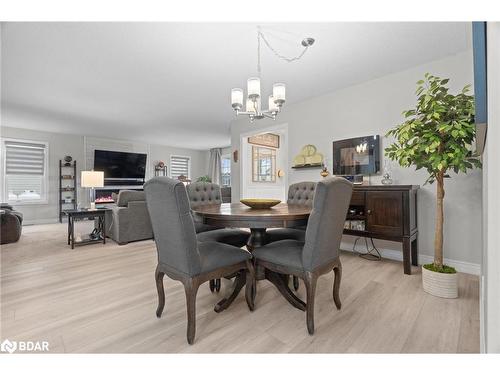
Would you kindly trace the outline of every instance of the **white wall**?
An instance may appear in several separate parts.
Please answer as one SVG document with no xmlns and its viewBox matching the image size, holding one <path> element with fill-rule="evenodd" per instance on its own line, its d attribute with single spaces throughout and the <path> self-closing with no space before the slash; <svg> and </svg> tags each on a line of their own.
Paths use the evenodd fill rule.
<svg viewBox="0 0 500 375">
<path fill-rule="evenodd" d="M 276 121 L 288 123 L 289 133 L 289 157 L 290 161 L 298 153 L 303 145 L 310 143 L 317 146 L 318 151 L 329 157 L 329 169 L 331 169 L 332 141 L 341 139 L 374 134 L 384 135 L 388 130 L 402 121 L 401 111 L 414 107 L 416 81 L 422 78 L 425 72 L 450 78 L 452 91 L 460 89 L 466 84 L 473 83 L 472 52 L 468 51 L 453 56 L 347 88 L 292 105 L 286 105 Z M 482 172 L 478 170 L 465 175 L 454 176 L 446 182 L 445 257 L 457 261 L 452 264 L 470 272 L 478 273 L 481 256 L 481 204 Z M 419 250 L 425 261 L 430 260 L 424 256 L 433 256 L 433 248 L 435 185 L 422 186 L 426 178 L 425 171 L 417 171 L 393 166 L 393 177 L 398 184 L 420 184 L 421 188 L 418 195 Z M 240 134 L 252 129 L 258 129 L 270 126 L 273 121 L 263 120 L 250 124 L 248 119 L 237 119 L 231 125 L 231 141 L 233 150 L 238 149 Z M 295 170 L 288 168 L 289 184 L 306 180 L 320 180 L 319 169 L 307 170 Z M 232 163 L 233 187 L 233 202 L 240 198 L 239 175 L 239 163 Z M 401 251 L 400 244 L 384 241 L 375 241 L 381 249 Z M 382 177 L 374 175 L 371 182 L 378 183 Z M 293 98 L 293 87 L 288 87 L 288 96 Z M 345 241 L 349 246 L 352 240 L 345 236 Z M 383 147 L 388 145 L 382 138 Z"/>
<path fill-rule="evenodd" d="M 487 22 L 488 58 L 488 127 L 487 142 L 485 152 L 485 159 L 483 182 L 485 184 L 483 201 L 484 211 L 484 232 L 485 236 L 481 280 L 482 291 L 481 296 L 482 350 L 491 353 L 500 353 L 500 254 L 499 250 L 500 236 L 500 222 L 498 214 L 500 210 L 500 197 L 498 193 L 498 188 L 500 184 L 500 171 L 499 167 L 500 157 L 500 151 L 498 147 L 498 139 L 500 139 L 500 90 L 500 23 Z"/>
<path fill-rule="evenodd" d="M 53 222 L 58 220 L 59 175 L 58 162 L 66 155 L 71 155 L 77 162 L 78 186 L 80 186 L 79 176 L 81 170 L 92 168 L 91 157 L 93 153 L 89 151 L 95 148 L 139 152 L 144 152 L 148 154 L 147 178 L 152 175 L 153 163 L 158 160 L 166 161 L 170 172 L 170 155 L 177 155 L 189 156 L 191 160 L 191 179 L 207 174 L 208 168 L 208 151 L 193 150 L 169 146 L 150 144 L 124 140 L 122 141 L 106 138 L 86 137 L 78 135 L 64 134 L 30 130 L 7 126 L 9 124 L 2 123 L 0 136 L 5 137 L 44 141 L 49 142 L 49 173 L 48 204 L 24 205 L 16 205 L 16 209 L 23 213 L 26 224 Z M 79 188 L 78 195 L 79 202 L 86 203 L 87 196 L 83 190 Z"/>
</svg>

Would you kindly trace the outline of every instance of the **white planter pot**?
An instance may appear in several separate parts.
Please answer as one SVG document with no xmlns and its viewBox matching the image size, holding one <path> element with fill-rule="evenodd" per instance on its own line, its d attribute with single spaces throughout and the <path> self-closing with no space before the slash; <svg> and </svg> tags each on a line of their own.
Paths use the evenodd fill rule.
<svg viewBox="0 0 500 375">
<path fill-rule="evenodd" d="M 458 273 L 451 274 L 434 272 L 426 269 L 422 266 L 422 275 L 423 289 L 428 293 L 435 296 L 445 298 L 458 298 Z"/>
</svg>

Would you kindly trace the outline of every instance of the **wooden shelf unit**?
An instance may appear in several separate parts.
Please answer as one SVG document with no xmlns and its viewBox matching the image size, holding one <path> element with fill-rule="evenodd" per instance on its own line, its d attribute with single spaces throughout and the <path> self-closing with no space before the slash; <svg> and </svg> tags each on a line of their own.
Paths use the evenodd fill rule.
<svg viewBox="0 0 500 375">
<path fill-rule="evenodd" d="M 63 160 L 59 160 L 59 220 L 62 224 L 62 219 L 65 215 L 64 210 L 69 209 L 77 209 L 78 200 L 77 195 L 77 177 L 76 160 L 68 163 Z M 71 203 L 66 203 L 65 197 L 71 195 Z"/>
</svg>

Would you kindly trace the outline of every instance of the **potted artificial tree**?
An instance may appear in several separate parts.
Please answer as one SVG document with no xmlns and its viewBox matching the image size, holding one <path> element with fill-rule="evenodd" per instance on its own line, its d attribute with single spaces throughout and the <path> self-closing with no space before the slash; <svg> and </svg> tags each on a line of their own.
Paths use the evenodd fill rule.
<svg viewBox="0 0 500 375">
<path fill-rule="evenodd" d="M 480 160 L 471 150 L 475 135 L 474 112 L 474 97 L 468 94 L 470 85 L 465 86 L 461 92 L 455 95 L 448 93 L 449 89 L 446 85 L 450 79 L 444 79 L 425 73 L 425 79 L 417 82 L 417 103 L 415 108 L 402 112 L 405 118 L 404 122 L 388 132 L 387 136 L 394 136 L 395 142 L 385 149 L 386 157 L 397 161 L 403 167 L 415 166 L 417 170 L 423 168 L 427 170 L 428 177 L 424 184 L 436 182 L 436 216 L 434 250 L 434 263 L 423 265 L 422 270 L 423 287 L 425 291 L 436 296 L 455 299 L 458 295 L 457 277 L 455 268 L 443 265 L 443 234 L 444 212 L 443 200 L 445 195 L 444 184 L 445 179 L 450 178 L 449 171 L 466 173 L 468 169 L 481 166 Z"/>
</svg>

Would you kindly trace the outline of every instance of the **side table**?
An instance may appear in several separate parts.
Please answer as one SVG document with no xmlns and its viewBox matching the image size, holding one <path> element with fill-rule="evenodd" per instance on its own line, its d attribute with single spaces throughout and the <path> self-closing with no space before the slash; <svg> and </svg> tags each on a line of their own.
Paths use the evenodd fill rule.
<svg viewBox="0 0 500 375">
<path fill-rule="evenodd" d="M 102 242 L 104 245 L 106 242 L 106 235 L 105 214 L 108 208 L 99 208 L 97 209 L 76 209 L 64 210 L 64 212 L 68 218 L 68 237 L 67 235 L 68 244 L 73 249 L 77 246 L 85 245 Z M 74 229 L 75 221 L 77 221 L 92 218 L 97 218 L 97 227 L 88 238 L 77 241 L 75 240 Z"/>
</svg>

